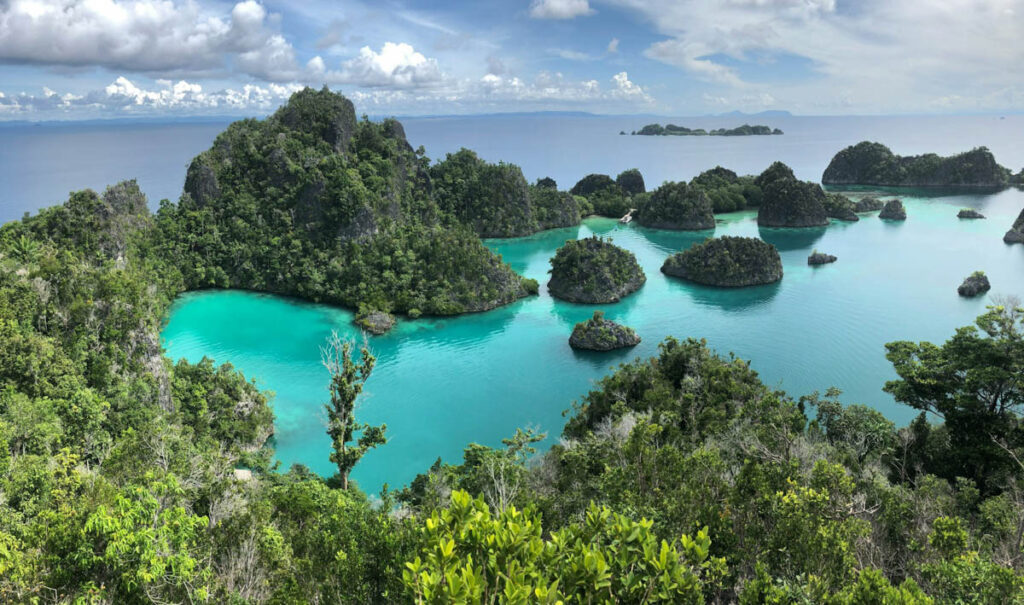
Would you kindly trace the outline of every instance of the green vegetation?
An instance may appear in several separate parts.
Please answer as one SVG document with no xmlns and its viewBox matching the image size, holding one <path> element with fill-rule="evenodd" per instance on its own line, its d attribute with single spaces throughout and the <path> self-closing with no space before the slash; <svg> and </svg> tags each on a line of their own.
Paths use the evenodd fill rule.
<svg viewBox="0 0 1024 605">
<path fill-rule="evenodd" d="M 634 131 L 633 135 L 658 136 L 740 136 L 763 135 L 780 135 L 784 133 L 779 129 L 761 125 L 750 125 L 746 124 L 732 129 L 713 129 L 709 131 L 704 129 L 692 129 L 667 123 L 664 127 L 657 123 L 646 125 L 638 131 Z"/>
<path fill-rule="evenodd" d="M 699 188 L 705 192 L 712 204 L 715 213 L 736 211 L 761 206 L 762 193 L 760 187 L 754 184 L 754 177 L 748 176 L 738 177 L 736 173 L 717 165 L 714 169 L 708 170 L 693 178 L 690 183 L 690 188 Z"/>
<path fill-rule="evenodd" d="M 346 478 L 367 448 L 383 445 L 384 427 L 366 427 L 352 414 L 375 357 L 334 340 L 325 352 L 332 379 L 325 397 L 337 476 L 322 479 L 299 465 L 282 473 L 272 462 L 272 414 L 265 395 L 230 366 L 167 360 L 157 334 L 171 300 L 198 277 L 225 265 L 189 263 L 228 246 L 242 263 L 274 253 L 244 248 L 249 240 L 227 238 L 230 222 L 209 223 L 235 177 L 227 165 L 199 163 L 182 209 L 166 206 L 153 218 L 135 182 L 72 194 L 65 204 L 0 227 L 0 603 L 634 603 L 1019 604 L 1024 602 L 1024 431 L 1024 309 L 1015 302 L 994 306 L 943 344 L 895 342 L 886 347 L 897 377 L 884 389 L 922 414 L 901 430 L 870 406 L 840 404 L 836 390 L 795 399 L 764 384 L 746 361 L 712 352 L 703 341 L 666 339 L 655 357 L 622 364 L 575 404 L 558 443 L 540 455 L 533 448 L 543 436 L 519 430 L 498 449 L 470 443 L 460 464 L 437 463 L 403 490 L 372 499 Z M 345 119 L 322 119 L 321 106 L 302 95 L 272 120 L 302 127 L 325 146 L 351 153 L 363 144 Z M 600 249 L 601 266 L 632 274 L 631 264 L 600 239 L 567 245 L 566 266 L 585 250 Z M 262 226 L 257 199 L 240 196 L 231 207 L 250 227 Z M 174 219 L 185 216 L 226 232 L 174 231 Z M 260 155 L 256 140 L 233 153 Z M 373 255 L 376 236 L 362 241 Z M 195 238 L 167 241 L 168 232 Z"/>
<path fill-rule="evenodd" d="M 637 222 L 644 226 L 655 228 L 681 230 L 707 230 L 715 227 L 712 204 L 704 190 L 698 187 L 690 187 L 684 182 L 666 182 L 659 187 L 638 206 L 636 216 Z"/>
<path fill-rule="evenodd" d="M 616 178 L 616 183 L 625 194 L 632 196 L 645 193 L 646 189 L 645 183 L 642 175 L 638 169 L 634 168 L 623 171 Z"/>
<path fill-rule="evenodd" d="M 586 239 L 567 241 L 551 259 L 551 278 L 548 284 L 548 289 L 552 296 L 573 302 L 588 303 L 602 303 L 615 302 L 640 288 L 647 281 L 644 273 L 631 252 L 616 246 L 604 238 L 594 236 Z"/>
<path fill-rule="evenodd" d="M 590 319 L 576 324 L 569 339 L 569 343 L 572 348 L 602 351 L 634 346 L 642 341 L 633 329 L 605 319 L 603 311 L 597 310 Z"/>
<path fill-rule="evenodd" d="M 772 283 L 781 279 L 783 275 L 781 259 L 775 247 L 757 238 L 725 236 L 718 238 L 710 238 L 666 259 L 661 269 L 663 273 L 703 284 L 726 287 L 740 287 Z"/>
<path fill-rule="evenodd" d="M 900 156 L 893 154 L 889 148 L 879 143 L 865 141 L 846 148 L 836 154 L 822 175 L 822 183 L 826 185 L 861 185 L 927 187 L 970 187 L 1003 188 L 1012 183 L 1010 170 L 999 165 L 987 148 L 981 147 L 949 157 L 927 154 L 916 156 Z"/>
<path fill-rule="evenodd" d="M 775 162 L 753 181 L 762 191 L 762 200 L 758 214 L 758 225 L 766 227 L 804 227 L 823 226 L 828 224 L 828 215 L 825 205 L 827 201 L 826 194 L 818 184 L 797 180 L 791 169 L 781 162 Z"/>
<path fill-rule="evenodd" d="M 856 214 L 857 210 L 856 204 L 851 200 L 842 194 L 825 192 L 823 200 L 823 205 L 828 217 L 851 222 L 855 222 L 860 219 Z"/>
<path fill-rule="evenodd" d="M 533 188 L 528 186 L 518 166 L 501 163 L 496 165 L 485 162 L 470 150 L 462 149 L 454 154 L 448 154 L 444 160 L 431 167 L 430 174 L 436 200 L 442 212 L 452 215 L 460 222 L 471 226 L 476 234 L 482 237 L 511 237 L 528 235 L 546 229 L 576 225 L 580 220 L 578 204 L 572 196 L 557 191 L 555 182 L 551 179 L 540 181 Z"/>
<path fill-rule="evenodd" d="M 367 451 L 386 443 L 386 425 L 373 426 L 355 421 L 355 403 L 376 363 L 376 359 L 365 345 L 361 348 L 359 361 L 353 360 L 352 343 L 343 341 L 333 332 L 327 344 L 321 351 L 322 362 L 330 375 L 330 402 L 324 406 L 327 414 L 327 431 L 332 440 L 332 452 L 329 458 L 338 468 L 337 479 L 342 489 L 348 489 L 350 472 Z M 361 433 L 357 440 L 353 437 L 357 430 Z"/>
<path fill-rule="evenodd" d="M 618 182 L 603 174 L 591 174 L 586 176 L 574 185 L 570 192 L 579 199 L 584 198 L 579 202 L 582 209 L 581 215 L 594 214 L 608 217 L 619 218 L 625 215 L 636 203 L 637 196 L 642 196 L 645 189 L 642 175 L 635 168 L 624 172 L 618 176 Z"/>
<path fill-rule="evenodd" d="M 409 146 L 399 123 L 391 119 L 379 124 L 355 119 L 351 103 L 335 93 L 305 89 L 265 121 L 245 120 L 234 123 L 189 165 L 184 195 L 178 204 L 163 203 L 157 218 L 161 256 L 176 259 L 186 289 L 235 287 L 298 296 L 309 300 L 404 313 L 412 310 L 441 315 L 488 309 L 510 302 L 524 295 L 520 277 L 482 245 L 472 228 L 505 223 L 513 219 L 466 207 L 460 194 L 493 185 L 497 202 L 515 193 L 526 197 L 526 185 L 516 167 L 486 165 L 467 152 L 428 170 L 428 160 Z M 448 179 L 462 168 L 473 175 L 461 190 L 452 186 Z M 432 192 L 431 172 L 437 173 L 436 189 L 447 194 L 443 200 Z"/>
</svg>

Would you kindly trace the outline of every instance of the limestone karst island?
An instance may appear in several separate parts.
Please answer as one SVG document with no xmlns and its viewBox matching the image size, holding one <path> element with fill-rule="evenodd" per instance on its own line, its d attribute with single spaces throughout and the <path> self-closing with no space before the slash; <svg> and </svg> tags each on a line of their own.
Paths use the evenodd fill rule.
<svg viewBox="0 0 1024 605">
<path fill-rule="evenodd" d="M 283 3 L 260 0 L 0 0 L 0 604 L 274 604 L 547 605 L 627 604 L 1024 605 L 1024 97 L 1020 93 L 1024 0 L 993 3 L 629 2 L 598 0 Z"/>
</svg>

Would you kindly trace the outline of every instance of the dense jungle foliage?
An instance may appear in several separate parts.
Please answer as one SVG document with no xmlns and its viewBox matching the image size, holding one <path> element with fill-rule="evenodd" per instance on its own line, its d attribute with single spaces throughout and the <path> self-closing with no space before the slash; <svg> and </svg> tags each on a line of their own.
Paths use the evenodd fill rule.
<svg viewBox="0 0 1024 605">
<path fill-rule="evenodd" d="M 866 405 L 842 405 L 835 390 L 795 398 L 764 385 L 747 361 L 715 353 L 704 341 L 666 339 L 655 357 L 623 364 L 572 405 L 560 442 L 541 454 L 534 449 L 541 436 L 519 430 L 498 447 L 468 444 L 459 465 L 439 461 L 401 491 L 367 495 L 346 476 L 368 447 L 388 447 L 386 428 L 363 426 L 353 412 L 362 382 L 373 370 L 372 354 L 338 342 L 326 360 L 332 379 L 324 398 L 338 475 L 324 479 L 299 466 L 284 470 L 271 465 L 273 418 L 267 395 L 227 364 L 173 362 L 162 355 L 158 332 L 171 299 L 183 290 L 254 262 L 302 258 L 275 255 L 323 235 L 316 230 L 272 243 L 276 251 L 247 249 L 263 241 L 227 235 L 231 223 L 192 174 L 194 198 L 152 216 L 134 182 L 72 194 L 65 204 L 0 227 L 0 603 L 900 603 L 1024 603 L 1024 430 L 1024 307 L 1004 300 L 942 344 L 893 342 L 885 350 L 897 377 L 881 387 L 922 414 L 902 429 Z M 310 136 L 326 145 L 360 149 L 359 136 L 385 137 L 386 125 L 347 137 L 337 121 L 320 121 L 299 102 L 271 119 L 309 127 L 273 140 Z M 420 229 L 480 245 L 468 228 L 442 216 L 431 222 L 436 203 L 424 203 L 419 219 L 403 218 L 417 203 L 396 193 L 388 202 L 404 209 L 379 229 Z M 244 188 L 230 163 L 217 164 L 217 187 L 251 229 L 292 215 L 293 208 L 272 213 L 249 194 L 226 194 L 224 187 Z M 374 272 L 393 263 L 372 255 L 407 253 L 415 241 L 390 249 L 371 238 L 361 241 Z M 270 142 L 228 138 L 221 141 L 244 154 Z M 303 152 L 299 172 L 334 161 Z M 333 226 L 335 208 L 302 219 Z M 253 264 L 253 275 L 269 278 L 270 270 Z M 425 261 L 426 276 L 445 275 Z"/>
<path fill-rule="evenodd" d="M 990 150 L 984 147 L 979 147 L 966 152 L 946 157 L 932 153 L 915 156 L 899 156 L 880 143 L 864 141 L 841 150 L 834 157 L 822 175 L 822 183 L 828 185 L 864 185 L 930 187 L 974 187 L 1001 188 L 1020 181 L 1022 172 L 1014 177 L 1009 169 L 998 164 Z"/>
<path fill-rule="evenodd" d="M 164 203 L 157 217 L 163 256 L 180 260 L 185 288 L 237 287 L 298 296 L 306 299 L 402 313 L 449 314 L 490 309 L 526 295 L 520 277 L 478 241 L 478 233 L 513 219 L 485 215 L 469 203 L 480 190 L 491 191 L 487 212 L 498 212 L 513 195 L 525 198 L 527 186 L 516 166 L 486 164 L 465 150 L 432 168 L 422 152 L 412 150 L 398 121 L 357 121 L 351 102 L 334 92 L 304 89 L 268 119 L 236 121 L 216 139 L 211 149 L 195 157 L 188 170 L 184 194 L 178 204 Z"/>
</svg>

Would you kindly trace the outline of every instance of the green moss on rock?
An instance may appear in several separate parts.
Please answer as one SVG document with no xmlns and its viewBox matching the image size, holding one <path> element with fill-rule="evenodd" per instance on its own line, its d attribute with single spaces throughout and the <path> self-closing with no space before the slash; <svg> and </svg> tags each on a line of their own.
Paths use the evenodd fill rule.
<svg viewBox="0 0 1024 605">
<path fill-rule="evenodd" d="M 634 346 L 640 343 L 641 339 L 633 329 L 605 319 L 602 311 L 595 311 L 592 318 L 576 324 L 569 340 L 570 346 L 575 349 L 605 351 Z"/>
<path fill-rule="evenodd" d="M 667 275 L 682 278 L 702 284 L 726 287 L 740 287 L 772 283 L 781 279 L 783 275 L 781 260 L 776 247 L 757 238 L 724 236 L 717 238 L 710 238 L 668 258 L 660 269 Z"/>
<path fill-rule="evenodd" d="M 641 225 L 654 228 L 680 230 L 698 230 L 713 229 L 715 225 L 712 203 L 703 189 L 689 186 L 684 182 L 667 182 L 656 189 L 637 209 L 635 220 Z"/>
<path fill-rule="evenodd" d="M 646 276 L 631 252 L 614 245 L 608 240 L 595 236 L 587 239 L 566 241 L 551 260 L 551 277 L 547 288 L 553 296 L 567 301 L 592 304 L 615 302 L 640 288 L 646 282 Z"/>
</svg>

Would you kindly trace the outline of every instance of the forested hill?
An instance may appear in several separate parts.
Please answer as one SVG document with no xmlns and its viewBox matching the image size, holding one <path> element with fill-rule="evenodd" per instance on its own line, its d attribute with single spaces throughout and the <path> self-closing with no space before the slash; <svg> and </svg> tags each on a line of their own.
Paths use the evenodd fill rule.
<svg viewBox="0 0 1024 605">
<path fill-rule="evenodd" d="M 179 260 L 186 288 L 229 287 L 252 289 L 389 312 L 449 314 L 490 309 L 527 295 L 521 278 L 480 242 L 476 233 L 435 201 L 428 160 L 407 143 L 402 125 L 393 119 L 378 123 L 356 119 L 353 104 L 337 93 L 304 89 L 266 120 L 244 120 L 231 124 L 207 150 L 194 159 L 188 169 L 184 194 L 178 204 L 164 204 L 157 219 L 164 256 Z"/>
</svg>

